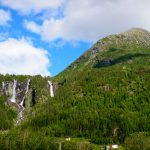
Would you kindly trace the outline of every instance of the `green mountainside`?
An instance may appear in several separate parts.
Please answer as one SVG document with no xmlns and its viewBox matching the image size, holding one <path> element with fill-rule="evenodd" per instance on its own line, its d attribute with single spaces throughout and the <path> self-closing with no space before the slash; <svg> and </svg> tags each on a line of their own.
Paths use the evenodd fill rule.
<svg viewBox="0 0 150 150">
<path fill-rule="evenodd" d="M 3 149 L 31 149 L 33 146 L 36 149 L 50 149 L 54 150 L 59 148 L 59 143 L 62 142 L 62 146 L 64 150 L 99 149 L 95 144 L 101 145 L 110 144 L 120 144 L 129 149 L 141 150 L 144 146 L 146 150 L 150 148 L 150 96 L 150 33 L 142 29 L 134 28 L 120 34 L 109 36 L 100 40 L 65 70 L 51 79 L 57 86 L 57 89 L 53 98 L 49 97 L 46 83 L 49 78 L 35 77 L 31 77 L 33 81 L 32 86 L 37 89 L 37 104 L 26 111 L 26 118 L 21 125 L 12 128 L 6 133 L 1 133 L 0 140 L 0 146 Z M 75 140 L 68 142 L 64 139 L 68 136 Z M 23 81 L 29 77 L 24 76 L 18 78 Z M 0 80 L 9 80 L 4 77 Z M 14 79 L 15 75 L 9 78 Z M 4 110 L 0 107 L 1 112 Z M 89 142 L 94 143 L 94 144 L 89 144 Z"/>
</svg>

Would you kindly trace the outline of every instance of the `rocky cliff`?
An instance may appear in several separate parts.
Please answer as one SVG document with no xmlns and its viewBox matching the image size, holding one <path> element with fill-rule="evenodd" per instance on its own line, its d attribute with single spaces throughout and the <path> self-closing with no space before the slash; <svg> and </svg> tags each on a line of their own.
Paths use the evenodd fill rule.
<svg viewBox="0 0 150 150">
<path fill-rule="evenodd" d="M 16 124 L 19 124 L 24 118 L 24 111 L 26 108 L 30 108 L 30 107 L 35 105 L 36 103 L 36 96 L 37 92 L 36 88 L 33 87 L 32 82 L 30 79 L 25 80 L 27 81 L 21 82 L 16 81 L 18 80 L 8 81 L 3 81 L 1 85 L 0 86 L 0 96 L 6 96 L 7 98 L 7 104 L 10 106 L 14 106 L 16 108 L 17 114 Z M 47 82 L 47 86 L 49 89 L 49 95 L 47 95 L 47 97 L 52 96 L 50 97 L 54 97 L 54 84 L 50 81 Z M 29 86 L 32 85 L 32 87 Z"/>
</svg>

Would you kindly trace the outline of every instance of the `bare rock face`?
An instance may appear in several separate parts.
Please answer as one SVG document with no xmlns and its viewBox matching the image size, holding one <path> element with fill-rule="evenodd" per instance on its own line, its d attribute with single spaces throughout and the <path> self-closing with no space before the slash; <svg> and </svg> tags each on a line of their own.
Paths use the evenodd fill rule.
<svg viewBox="0 0 150 150">
<path fill-rule="evenodd" d="M 15 94 L 15 99 L 17 104 L 20 104 L 23 99 L 25 96 L 27 90 L 29 89 L 28 81 L 24 82 L 25 83 L 20 83 L 16 81 Z M 13 95 L 14 81 L 8 81 L 10 82 L 6 81 L 8 82 L 2 82 L 1 86 L 0 87 L 0 95 L 8 97 L 8 101 L 10 101 Z M 28 89 L 27 88 L 28 85 Z"/>
</svg>

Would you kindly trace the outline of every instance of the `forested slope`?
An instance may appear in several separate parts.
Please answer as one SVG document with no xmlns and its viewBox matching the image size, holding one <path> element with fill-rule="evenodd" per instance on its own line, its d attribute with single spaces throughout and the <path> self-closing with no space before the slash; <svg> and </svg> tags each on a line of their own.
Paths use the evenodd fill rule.
<svg viewBox="0 0 150 150">
<path fill-rule="evenodd" d="M 12 146 L 17 147 L 18 140 L 21 145 L 31 143 L 36 143 L 40 141 L 40 137 L 43 137 L 39 147 L 43 145 L 43 149 L 47 149 L 50 143 L 52 137 L 63 138 L 67 136 L 74 137 L 82 137 L 90 140 L 91 142 L 99 144 L 120 143 L 120 144 L 129 143 L 129 138 L 139 133 L 144 133 L 142 136 L 150 132 L 150 67 L 150 35 L 147 31 L 139 29 L 133 29 L 124 33 L 107 37 L 99 41 L 88 51 L 64 71 L 52 79 L 59 87 L 56 92 L 54 98 L 47 97 L 47 100 L 39 104 L 33 108 L 32 115 L 28 115 L 28 117 L 19 128 L 11 131 L 7 135 L 3 135 L 1 139 L 1 144 L 5 147 L 4 143 L 12 140 L 5 137 L 13 135 L 15 139 Z M 31 136 L 35 136 L 37 141 L 33 140 Z"/>
</svg>

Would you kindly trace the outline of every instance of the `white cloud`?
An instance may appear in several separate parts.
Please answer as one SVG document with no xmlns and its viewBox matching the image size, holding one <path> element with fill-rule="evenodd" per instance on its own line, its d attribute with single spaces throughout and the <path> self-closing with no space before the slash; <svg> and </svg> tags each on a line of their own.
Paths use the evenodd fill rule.
<svg viewBox="0 0 150 150">
<path fill-rule="evenodd" d="M 25 21 L 25 25 L 28 30 L 32 30 L 33 31 L 31 32 L 40 33 L 41 27 L 34 22 L 33 21 L 29 22 Z"/>
<path fill-rule="evenodd" d="M 47 51 L 39 48 L 34 47 L 32 44 L 23 38 L 19 40 L 10 38 L 6 41 L 0 42 L 0 73 L 3 74 L 7 74 L 5 73 L 12 74 L 20 74 L 35 75 L 39 74 L 44 75 L 50 75 L 48 69 L 50 65 L 50 62 L 48 58 Z"/>
<path fill-rule="evenodd" d="M 0 9 L 0 25 L 7 25 L 10 20 L 11 20 L 11 16 L 10 12 Z"/>
<path fill-rule="evenodd" d="M 43 40 L 49 41 L 53 41 L 59 38 L 69 41 L 95 41 L 107 35 L 112 34 L 126 30 L 133 27 L 141 27 L 150 30 L 150 20 L 149 22 L 150 14 L 150 0 L 85 0 L 87 1 L 79 0 L 69 0 L 66 4 L 64 11 L 64 17 L 60 19 L 47 19 L 43 21 L 42 25 L 35 24 L 37 22 L 26 22 L 27 29 L 31 30 L 33 32 L 40 34 Z"/>
<path fill-rule="evenodd" d="M 42 11 L 42 10 L 51 8 L 55 8 L 61 5 L 61 4 L 63 0 L 0 0 L 2 5 L 9 7 L 13 9 L 18 10 L 24 13 L 31 12 L 31 11 L 38 12 Z"/>
</svg>

